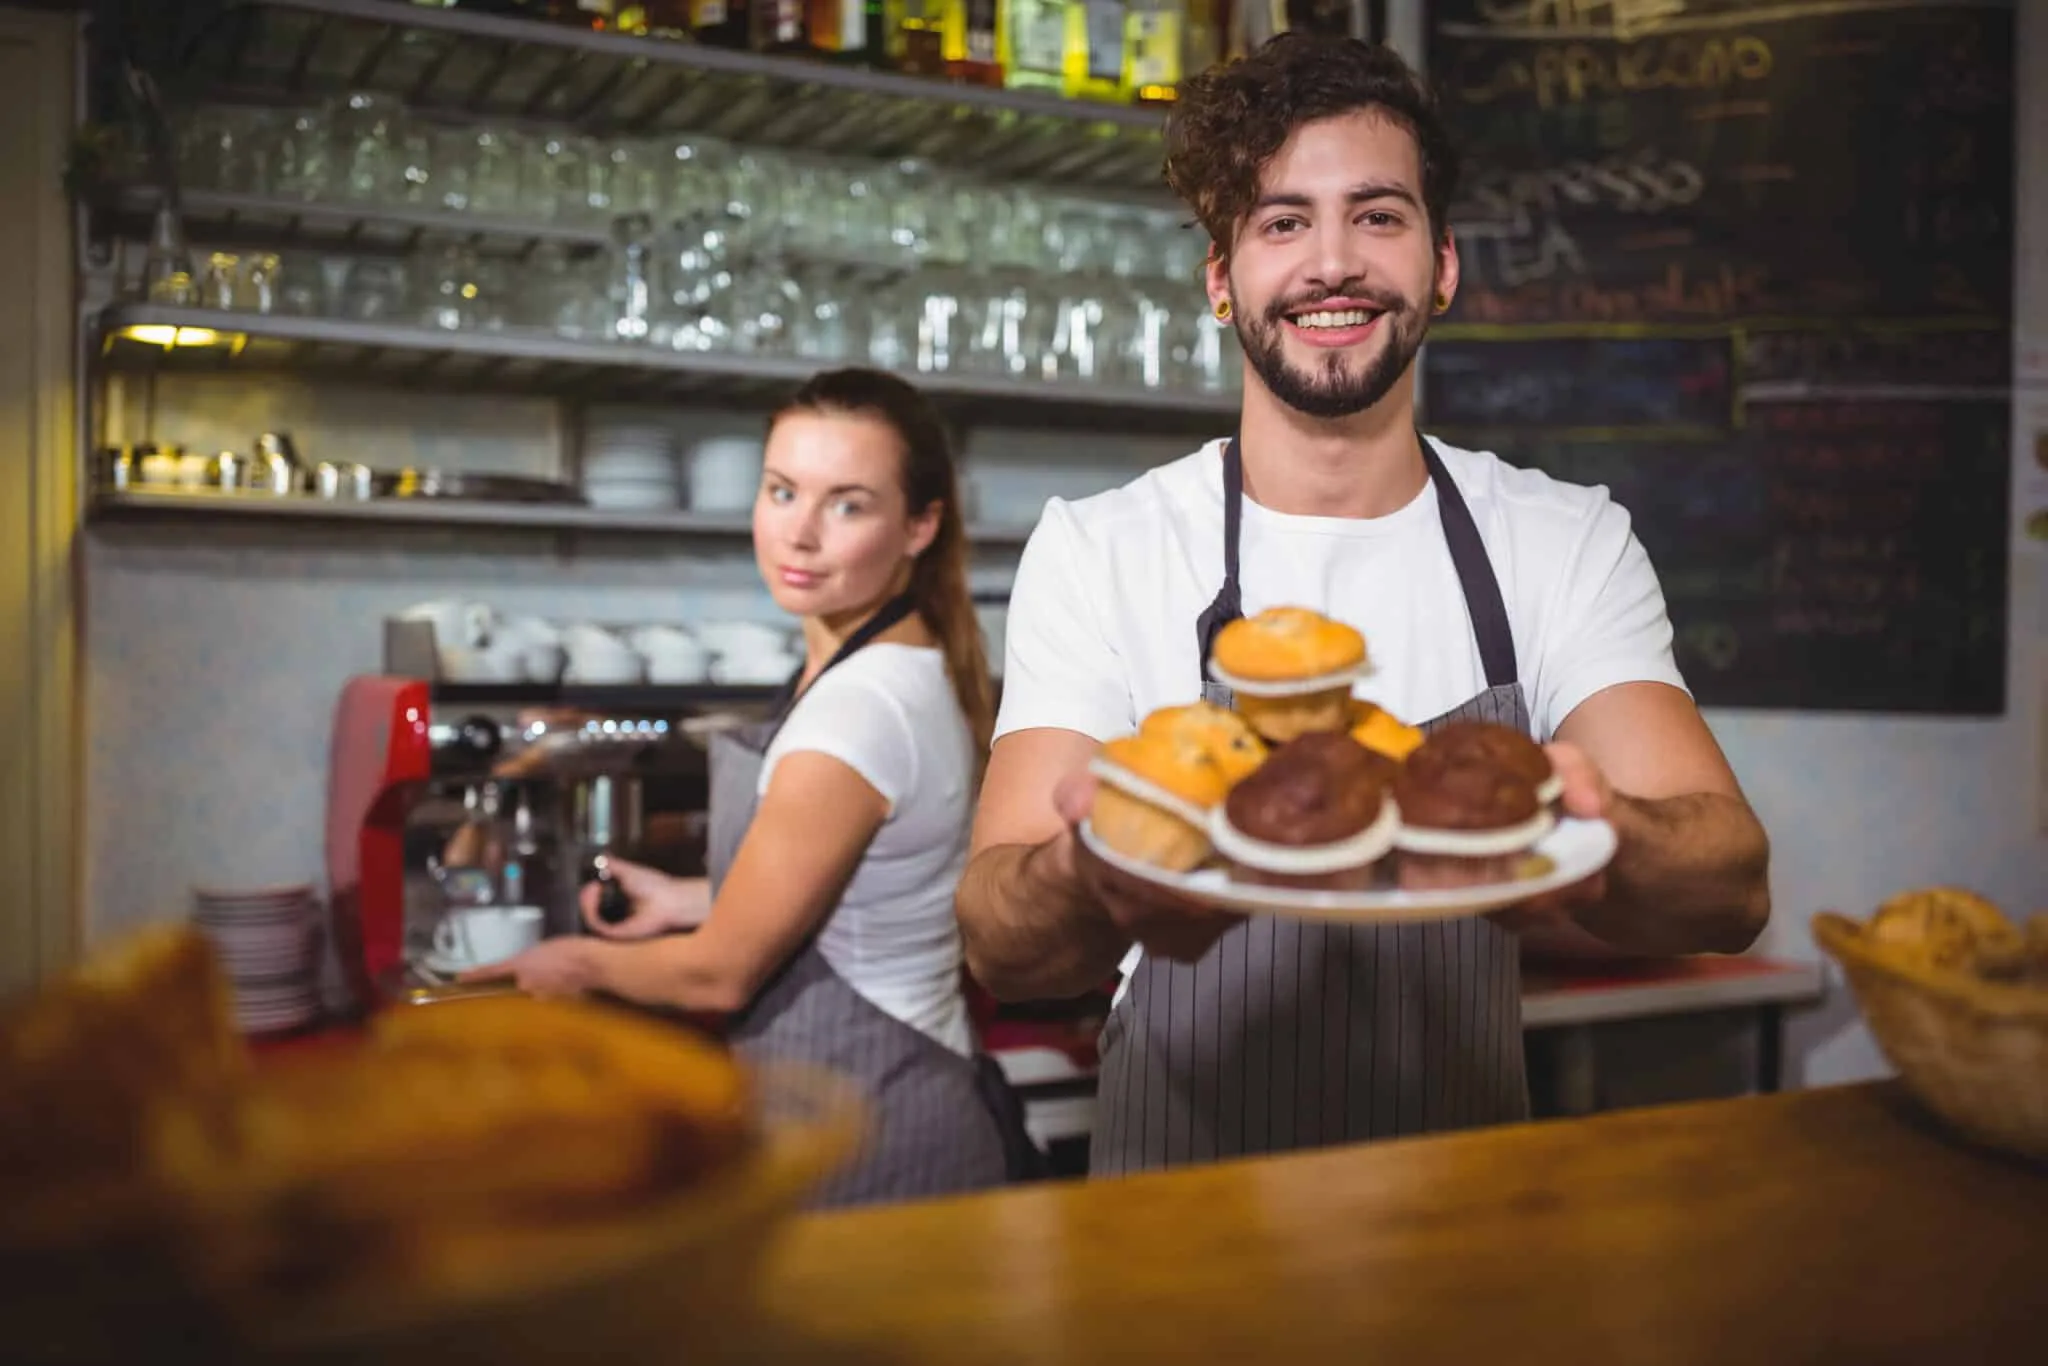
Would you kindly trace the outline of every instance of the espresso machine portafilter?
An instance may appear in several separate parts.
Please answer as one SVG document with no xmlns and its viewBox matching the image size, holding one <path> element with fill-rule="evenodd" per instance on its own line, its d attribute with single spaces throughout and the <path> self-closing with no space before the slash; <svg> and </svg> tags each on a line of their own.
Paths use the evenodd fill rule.
<svg viewBox="0 0 2048 1366">
<path fill-rule="evenodd" d="M 619 851 L 636 849 L 645 839 L 641 781 L 630 774 L 598 773 L 585 776 L 572 783 L 570 795 L 571 832 L 578 851 L 578 885 L 594 883 L 598 886 L 597 916 L 607 924 L 620 924 L 632 914 L 631 900 L 615 878 L 610 861 Z"/>
</svg>

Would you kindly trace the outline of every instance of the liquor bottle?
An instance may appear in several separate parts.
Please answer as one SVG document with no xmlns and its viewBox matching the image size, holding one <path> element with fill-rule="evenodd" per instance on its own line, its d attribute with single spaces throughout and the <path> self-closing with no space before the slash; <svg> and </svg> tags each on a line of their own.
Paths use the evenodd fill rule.
<svg viewBox="0 0 2048 1366">
<path fill-rule="evenodd" d="M 860 64 L 873 60 L 869 50 L 870 0 L 808 0 L 806 18 L 810 45 L 817 52 L 835 61 Z"/>
<path fill-rule="evenodd" d="M 940 0 L 886 0 L 888 66 L 908 74 L 941 77 L 945 75 L 943 6 Z"/>
<path fill-rule="evenodd" d="M 1063 64 L 1066 41 L 1067 0 L 1011 0 L 1003 7 L 998 58 L 1002 66 L 1006 86 L 1059 92 L 1063 86 Z"/>
<path fill-rule="evenodd" d="M 1000 87 L 1003 83 L 1003 69 L 998 56 L 998 36 L 1003 7 L 1002 0 L 942 0 L 942 49 L 947 77 L 953 80 L 978 85 Z"/>
<path fill-rule="evenodd" d="M 1204 72 L 1222 60 L 1226 19 L 1226 0 L 1185 0 L 1185 31 L 1182 65 L 1182 78 Z"/>
<path fill-rule="evenodd" d="M 1066 43 L 1063 67 L 1063 89 L 1067 97 L 1108 101 L 1122 101 L 1124 64 L 1123 52 L 1127 12 L 1126 0 L 1068 0 Z"/>
<path fill-rule="evenodd" d="M 1121 89 L 1125 98 L 1137 103 L 1165 103 L 1174 100 L 1182 72 L 1184 29 L 1182 0 L 1128 0 L 1122 47 Z"/>
<path fill-rule="evenodd" d="M 1275 5 L 1275 30 L 1300 31 L 1325 36 L 1370 37 L 1366 31 L 1369 26 L 1363 0 L 1283 0 Z"/>
<path fill-rule="evenodd" d="M 750 7 L 752 21 L 749 45 L 757 52 L 772 53 L 801 52 L 809 50 L 805 0 L 752 0 Z"/>
<path fill-rule="evenodd" d="M 749 0 L 689 0 L 691 34 L 696 41 L 712 46 L 745 50 L 749 45 L 752 31 Z"/>
</svg>

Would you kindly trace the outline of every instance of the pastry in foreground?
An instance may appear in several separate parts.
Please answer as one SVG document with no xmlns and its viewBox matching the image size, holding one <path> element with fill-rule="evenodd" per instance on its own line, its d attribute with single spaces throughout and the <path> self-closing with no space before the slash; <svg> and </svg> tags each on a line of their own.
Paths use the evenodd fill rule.
<svg viewBox="0 0 2048 1366">
<path fill-rule="evenodd" d="M 1482 754 L 1452 745 L 1439 747 L 1434 734 L 1403 763 L 1394 784 L 1394 797 L 1401 811 L 1399 880 L 1403 889 L 1428 890 L 1499 884 L 1516 880 L 1535 845 L 1555 827 L 1555 817 L 1538 798 L 1536 786 L 1524 776 Z"/>
<path fill-rule="evenodd" d="M 1425 735 L 1421 729 L 1406 724 L 1376 704 L 1358 699 L 1351 699 L 1347 716 L 1348 729 L 1352 738 L 1369 749 L 1396 761 L 1404 760 L 1423 742 Z"/>
<path fill-rule="evenodd" d="M 1205 750 L 1221 767 L 1228 782 L 1235 784 L 1256 770 L 1267 759 L 1268 747 L 1240 714 L 1206 701 L 1158 709 L 1149 714 L 1140 725 L 1140 735 L 1164 734 L 1167 738 L 1193 743 Z"/>
<path fill-rule="evenodd" d="M 1427 738 L 1432 748 L 1454 753 L 1468 754 L 1498 764 L 1534 786 L 1539 802 L 1549 807 L 1562 796 L 1563 782 L 1543 747 L 1520 730 L 1494 722 L 1466 719 L 1447 723 L 1430 732 Z"/>
<path fill-rule="evenodd" d="M 1306 608 L 1273 607 L 1254 616 L 1231 621 L 1218 633 L 1209 667 L 1213 677 L 1233 689 L 1236 709 L 1268 740 L 1281 743 L 1313 731 L 1343 731 L 1346 727 L 1352 685 L 1369 667 L 1365 640 L 1356 629 Z"/>
<path fill-rule="evenodd" d="M 1398 765 L 1339 731 L 1308 733 L 1277 748 L 1258 771 L 1237 785 L 1213 815 L 1212 838 L 1236 881 L 1288 887 L 1357 891 L 1369 889 L 1375 881 L 1375 866 L 1392 847 L 1399 816 L 1388 792 Z"/>
<path fill-rule="evenodd" d="M 1210 856 L 1209 812 L 1231 787 L 1222 768 L 1205 749 L 1193 741 L 1159 732 L 1118 738 L 1104 744 L 1090 767 L 1098 782 L 1089 820 L 1096 837 L 1121 854 L 1175 872 L 1186 872 L 1200 865 Z"/>
</svg>

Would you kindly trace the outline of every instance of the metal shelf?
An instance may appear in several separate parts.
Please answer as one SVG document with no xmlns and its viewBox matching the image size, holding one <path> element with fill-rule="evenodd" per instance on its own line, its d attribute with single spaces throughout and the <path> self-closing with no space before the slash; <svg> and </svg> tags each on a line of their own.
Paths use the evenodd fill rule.
<svg viewBox="0 0 2048 1366">
<path fill-rule="evenodd" d="M 1001 177 L 1121 190 L 1156 191 L 1160 178 L 1162 113 L 1156 109 L 1068 100 L 1034 93 L 970 86 L 819 62 L 604 33 L 513 18 L 371 0 L 249 0 L 211 15 L 160 76 L 173 92 L 268 102 L 296 101 L 365 89 L 393 93 L 420 110 L 456 117 L 566 123 L 592 131 L 654 134 L 686 130 L 752 143 L 889 157 L 916 156 Z"/>
<path fill-rule="evenodd" d="M 709 396 L 725 402 L 774 401 L 828 363 L 819 361 L 676 351 L 612 343 L 573 341 L 545 333 L 440 331 L 413 325 L 151 305 L 119 305 L 101 312 L 98 325 L 106 366 L 128 371 L 230 372 L 240 370 L 318 372 L 370 383 L 445 391 L 462 389 L 634 400 Z M 1122 386 L 1067 384 L 944 373 L 905 375 L 942 405 L 984 420 L 1019 420 L 1057 426 L 1063 418 L 1099 424 L 1104 413 L 1144 414 L 1147 427 L 1210 429 L 1237 411 L 1234 395 Z M 239 344 L 169 350 L 121 338 L 122 329 L 142 325 L 208 329 L 242 338 Z"/>
<path fill-rule="evenodd" d="M 89 512 L 95 523 L 219 519 L 262 522 L 352 524 L 628 534 L 682 538 L 741 538 L 751 534 L 751 518 L 745 513 L 709 513 L 680 510 L 635 511 L 552 504 L 467 502 L 454 500 L 386 498 L 357 501 L 202 489 L 146 488 L 98 493 Z M 1030 535 L 1030 526 L 969 524 L 969 541 L 976 546 L 1019 546 Z"/>
<path fill-rule="evenodd" d="M 187 232 L 214 245 L 242 243 L 284 248 L 308 245 L 375 252 L 412 253 L 424 239 L 465 242 L 495 254 L 524 255 L 545 242 L 580 248 L 601 248 L 610 240 L 605 226 L 593 224 L 556 223 L 422 207 L 288 199 L 268 195 L 183 188 L 179 200 Z M 150 218 L 163 199 L 162 191 L 143 184 L 96 189 L 89 202 L 111 214 L 126 236 L 146 241 Z"/>
</svg>

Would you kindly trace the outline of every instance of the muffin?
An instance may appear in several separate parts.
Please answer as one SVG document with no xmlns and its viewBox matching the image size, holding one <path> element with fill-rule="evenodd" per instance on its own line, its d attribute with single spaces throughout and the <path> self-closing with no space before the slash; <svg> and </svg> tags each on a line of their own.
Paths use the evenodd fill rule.
<svg viewBox="0 0 2048 1366">
<path fill-rule="evenodd" d="M 1375 882 L 1375 864 L 1391 849 L 1399 817 L 1388 791 L 1399 766 L 1336 730 L 1307 733 L 1276 748 L 1261 768 L 1238 784 L 1212 815 L 1212 840 L 1237 881 L 1277 886 L 1337 890 L 1364 890 Z"/>
<path fill-rule="evenodd" d="M 1419 728 L 1407 725 L 1374 703 L 1354 699 L 1350 702 L 1347 718 L 1349 732 L 1352 738 L 1369 749 L 1398 762 L 1404 760 L 1423 742 L 1424 734 Z"/>
<path fill-rule="evenodd" d="M 1497 723 L 1478 720 L 1459 720 L 1442 725 L 1428 736 L 1429 743 L 1450 752 L 1469 753 L 1507 769 L 1535 786 L 1538 801 L 1547 806 L 1557 802 L 1562 793 L 1563 783 L 1542 746 L 1521 731 Z"/>
<path fill-rule="evenodd" d="M 1187 705 L 1156 709 L 1141 723 L 1139 735 L 1163 734 L 1171 738 L 1191 742 L 1206 750 L 1222 769 L 1228 782 L 1236 784 L 1264 763 L 1268 752 L 1266 744 L 1241 716 L 1230 710 L 1205 701 Z"/>
<path fill-rule="evenodd" d="M 1554 827 L 1555 817 L 1539 799 L 1536 786 L 1527 777 L 1473 749 L 1439 745 L 1433 734 L 1401 767 L 1392 789 L 1401 813 L 1399 885 L 1409 890 L 1431 890 L 1503 883 L 1519 877 L 1531 850 Z"/>
<path fill-rule="evenodd" d="M 1278 607 L 1230 622 L 1218 633 L 1209 667 L 1211 675 L 1234 691 L 1236 708 L 1265 739 L 1280 744 L 1310 732 L 1345 730 L 1352 683 L 1368 668 L 1366 644 L 1359 631 L 1309 609 Z"/>
<path fill-rule="evenodd" d="M 1098 782 L 1089 822 L 1096 836 L 1109 847 L 1129 857 L 1178 873 L 1200 866 L 1210 855 L 1209 812 L 1231 787 L 1222 769 L 1204 748 L 1189 740 L 1157 732 L 1119 738 L 1105 743 L 1090 766 Z"/>
</svg>

